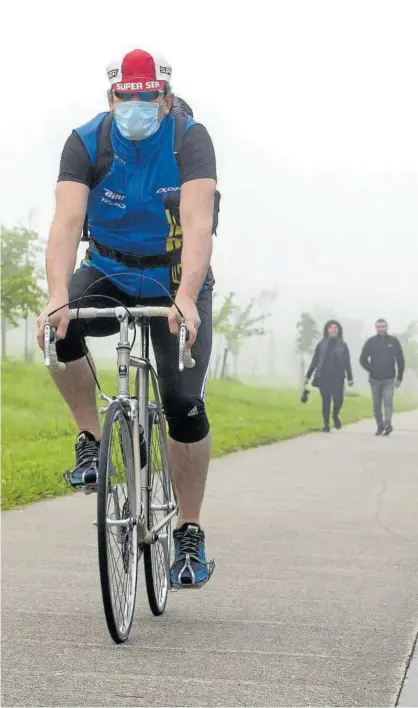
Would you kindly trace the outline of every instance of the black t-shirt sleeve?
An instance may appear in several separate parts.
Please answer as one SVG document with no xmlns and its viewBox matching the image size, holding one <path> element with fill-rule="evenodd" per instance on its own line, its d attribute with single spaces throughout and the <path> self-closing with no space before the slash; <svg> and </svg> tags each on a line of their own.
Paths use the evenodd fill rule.
<svg viewBox="0 0 418 708">
<path fill-rule="evenodd" d="M 186 131 L 183 138 L 183 142 L 178 156 L 180 175 L 180 185 L 192 180 L 206 178 L 217 179 L 216 170 L 216 161 L 214 149 L 212 141 L 207 130 L 203 125 L 195 124 Z"/>
<path fill-rule="evenodd" d="M 58 181 L 72 181 L 84 184 L 90 188 L 92 181 L 92 167 L 88 153 L 77 133 L 74 130 L 67 140 L 64 146 L 61 157 Z"/>
</svg>

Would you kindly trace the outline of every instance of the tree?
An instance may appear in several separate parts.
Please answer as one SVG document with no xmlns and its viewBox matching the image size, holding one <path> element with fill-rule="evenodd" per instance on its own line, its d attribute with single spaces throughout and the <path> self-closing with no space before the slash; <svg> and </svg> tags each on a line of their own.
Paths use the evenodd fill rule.
<svg viewBox="0 0 418 708">
<path fill-rule="evenodd" d="M 219 309 L 214 311 L 213 316 L 213 331 L 215 335 L 219 335 L 224 338 L 228 330 L 229 323 L 232 313 L 236 307 L 233 301 L 235 296 L 234 292 L 230 292 L 224 299 L 222 304 Z M 221 355 L 218 353 L 215 363 L 214 368 L 209 375 L 215 379 L 217 378 L 219 369 L 221 365 Z M 215 292 L 213 299 L 215 300 L 217 296 Z M 222 357 L 224 357 L 223 353 Z"/>
<path fill-rule="evenodd" d="M 312 353 L 315 341 L 319 338 L 319 333 L 316 322 L 307 311 L 300 314 L 300 319 L 297 323 L 296 327 L 298 331 L 297 341 L 296 339 L 297 347 L 297 352 L 300 356 L 300 370 L 301 382 L 303 382 L 305 371 L 305 356 Z"/>
<path fill-rule="evenodd" d="M 215 334 L 219 334 L 224 335 L 227 328 L 232 312 L 237 308 L 233 301 L 235 294 L 231 291 L 225 298 L 219 310 L 215 311 L 213 315 L 213 330 Z M 214 294 L 214 299 L 216 296 Z"/>
<path fill-rule="evenodd" d="M 252 299 L 246 307 L 242 308 L 234 302 L 235 293 L 231 292 L 225 297 L 219 309 L 214 312 L 213 319 L 213 328 L 214 334 L 222 336 L 223 340 L 223 350 L 222 355 L 217 358 L 214 374 L 216 378 L 219 367 L 220 369 L 220 378 L 226 378 L 228 367 L 228 360 L 230 353 L 234 358 L 235 374 L 237 370 L 238 355 L 244 340 L 251 337 L 264 335 L 267 332 L 261 324 L 269 315 L 254 315 L 254 308 L 256 304 L 256 300 Z"/>
<path fill-rule="evenodd" d="M 252 299 L 244 309 L 234 305 L 230 308 L 229 319 L 223 324 L 223 331 L 225 338 L 225 345 L 221 370 L 220 378 L 225 378 L 227 371 L 227 367 L 228 355 L 230 354 L 234 357 L 235 365 L 235 374 L 237 369 L 238 356 L 244 340 L 250 338 L 257 336 L 264 336 L 266 332 L 263 324 L 269 314 L 254 315 L 253 312 L 256 300 Z"/>
<path fill-rule="evenodd" d="M 13 327 L 18 326 L 19 319 L 31 313 L 39 312 L 44 294 L 38 283 L 39 276 L 35 262 L 36 246 L 39 241 L 37 233 L 26 229 L 16 228 L 10 231 L 1 226 L 1 304 L 2 326 L 2 356 L 6 356 L 6 325 Z"/>
<path fill-rule="evenodd" d="M 272 285 L 274 287 L 262 289 L 257 299 L 257 304 L 263 311 L 267 308 L 274 307 L 279 295 L 279 290 L 277 285 Z M 267 365 L 270 376 L 275 376 L 277 360 L 277 341 L 273 331 L 270 331 L 268 341 L 268 356 Z M 257 353 L 253 363 L 253 371 L 255 372 L 259 365 L 259 357 Z"/>
</svg>

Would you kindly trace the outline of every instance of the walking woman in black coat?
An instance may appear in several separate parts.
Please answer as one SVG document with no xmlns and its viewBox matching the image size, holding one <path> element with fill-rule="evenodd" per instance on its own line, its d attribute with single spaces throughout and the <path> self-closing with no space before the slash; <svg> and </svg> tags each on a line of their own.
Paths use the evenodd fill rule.
<svg viewBox="0 0 418 708">
<path fill-rule="evenodd" d="M 333 420 L 336 429 L 340 429 L 342 424 L 339 415 L 344 399 L 344 380 L 347 375 L 348 386 L 352 386 L 353 380 L 350 358 L 350 353 L 347 345 L 343 340 L 343 332 L 341 324 L 335 320 L 329 320 L 325 325 L 322 339 L 316 347 L 312 361 L 306 374 L 305 384 L 309 383 L 310 379 L 314 373 L 312 385 L 318 387 L 322 396 L 323 432 L 330 432 L 330 426 L 331 398 L 333 402 Z"/>
</svg>

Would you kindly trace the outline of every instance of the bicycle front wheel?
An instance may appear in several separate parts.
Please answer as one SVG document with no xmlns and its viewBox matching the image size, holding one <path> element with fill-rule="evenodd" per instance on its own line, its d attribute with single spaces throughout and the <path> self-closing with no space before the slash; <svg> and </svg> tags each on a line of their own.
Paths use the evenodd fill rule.
<svg viewBox="0 0 418 708">
<path fill-rule="evenodd" d="M 148 528 L 151 529 L 166 516 L 172 508 L 172 489 L 166 454 L 165 437 L 162 427 L 165 423 L 162 414 L 150 406 L 149 417 L 148 458 L 148 510 Z M 154 615 L 161 615 L 165 608 L 170 584 L 171 520 L 158 533 L 158 540 L 150 545 L 145 545 L 143 550 L 145 575 L 147 592 L 150 608 Z"/>
<path fill-rule="evenodd" d="M 113 401 L 108 408 L 104 424 L 100 452 L 98 472 L 97 523 L 100 579 L 104 609 L 108 630 L 115 643 L 122 643 L 128 638 L 133 619 L 136 593 L 138 560 L 137 523 L 134 517 L 135 509 L 135 469 L 130 428 L 126 412 L 119 401 Z"/>
</svg>

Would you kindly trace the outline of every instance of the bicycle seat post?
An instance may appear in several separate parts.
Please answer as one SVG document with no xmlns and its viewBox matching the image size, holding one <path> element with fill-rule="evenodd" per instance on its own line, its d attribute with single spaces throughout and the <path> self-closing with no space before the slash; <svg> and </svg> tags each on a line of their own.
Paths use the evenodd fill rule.
<svg viewBox="0 0 418 708">
<path fill-rule="evenodd" d="M 120 335 L 117 347 L 118 380 L 117 389 L 117 396 L 125 398 L 129 397 L 129 368 L 130 354 L 129 331 L 129 320 L 128 313 L 124 310 L 117 313 L 117 317 L 120 323 Z"/>
<path fill-rule="evenodd" d="M 148 317 L 142 316 L 138 318 L 138 323 L 140 328 L 141 334 L 141 355 L 140 353 L 141 358 L 148 359 L 149 357 L 149 345 L 150 323 L 150 318 Z"/>
</svg>

